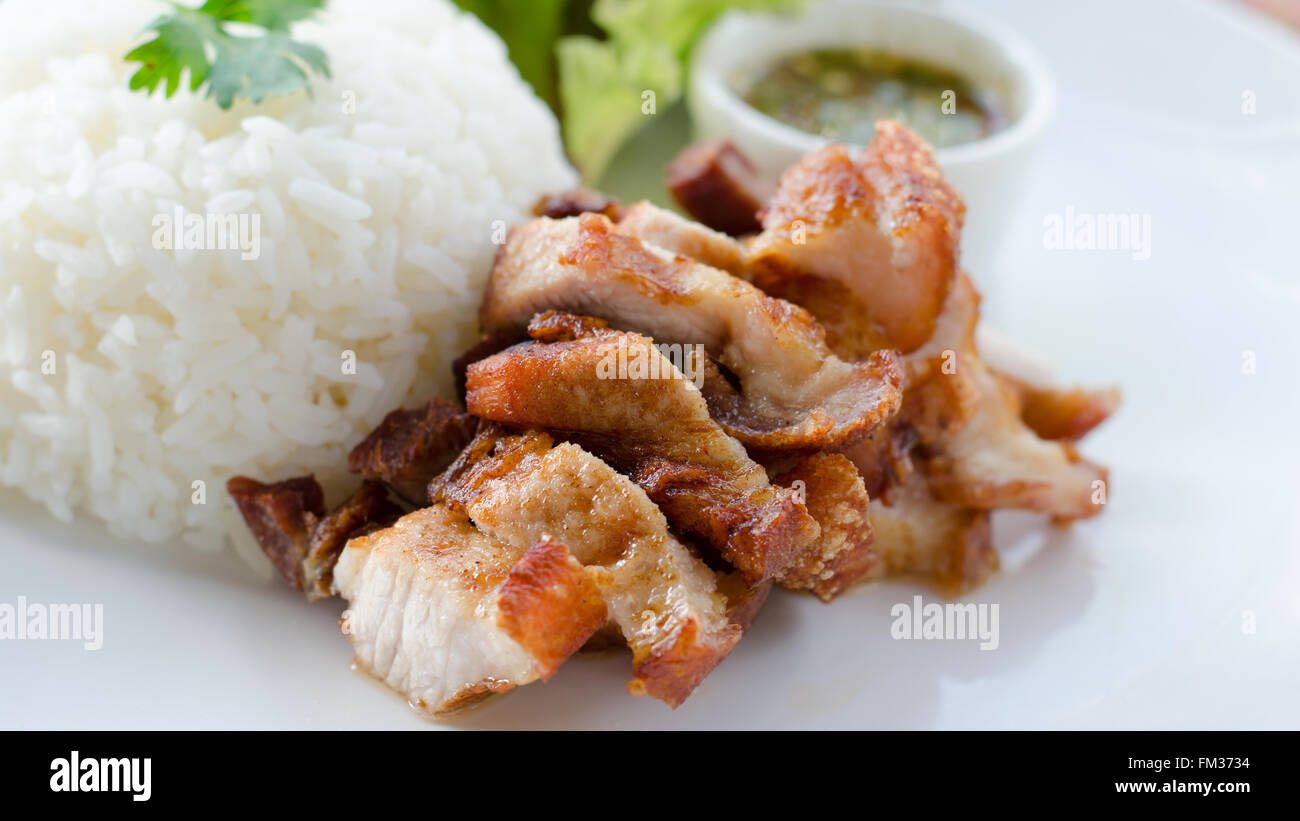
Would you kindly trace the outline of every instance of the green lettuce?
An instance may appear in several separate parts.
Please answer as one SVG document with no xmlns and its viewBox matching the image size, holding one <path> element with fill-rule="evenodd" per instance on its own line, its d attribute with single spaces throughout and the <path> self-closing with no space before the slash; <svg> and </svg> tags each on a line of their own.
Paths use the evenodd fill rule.
<svg viewBox="0 0 1300 821">
<path fill-rule="evenodd" d="M 734 9 L 769 12 L 792 12 L 804 6 L 805 0 L 561 0 L 457 0 L 463 8 L 475 12 L 506 41 L 512 61 L 541 98 L 558 111 L 569 156 L 588 182 L 597 180 L 623 144 L 658 113 L 681 99 L 690 52 L 707 28 L 724 12 Z"/>
</svg>

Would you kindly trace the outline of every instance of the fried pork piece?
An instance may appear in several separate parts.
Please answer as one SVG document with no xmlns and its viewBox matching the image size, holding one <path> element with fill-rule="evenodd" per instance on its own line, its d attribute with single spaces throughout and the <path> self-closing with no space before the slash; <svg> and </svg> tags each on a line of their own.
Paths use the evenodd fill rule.
<svg viewBox="0 0 1300 821">
<path fill-rule="evenodd" d="M 268 484 L 241 475 L 228 479 L 226 487 L 261 548 L 279 572 L 295 589 L 302 590 L 302 562 L 308 551 L 311 539 L 317 525 L 325 516 L 323 491 L 312 475 L 308 475 Z"/>
<path fill-rule="evenodd" d="M 428 482 L 450 464 L 472 437 L 477 424 L 476 420 L 453 403 L 436 398 L 421 408 L 409 410 L 398 409 L 389 413 L 377 428 L 352 450 L 348 459 L 349 470 L 385 482 L 402 498 L 415 505 L 425 505 Z"/>
<path fill-rule="evenodd" d="M 618 201 L 599 192 L 585 188 L 578 188 L 563 193 L 544 196 L 538 201 L 533 210 L 534 216 L 558 219 L 579 215 L 583 213 L 601 213 L 613 219 L 618 219 L 622 208 Z"/>
<path fill-rule="evenodd" d="M 357 666 L 406 696 L 413 707 L 435 714 L 448 713 L 491 695 L 550 676 L 606 622 L 608 615 L 596 583 L 560 542 L 544 536 L 523 550 L 475 529 L 463 512 L 436 505 L 411 512 L 387 528 L 349 541 L 335 568 L 337 590 L 349 603 L 340 625 L 353 643 Z"/>
<path fill-rule="evenodd" d="M 401 515 L 402 510 L 390 500 L 383 484 L 375 481 L 365 481 L 360 489 L 317 524 L 300 566 L 302 573 L 302 589 L 310 602 L 333 596 L 333 569 L 341 552 L 349 539 L 387 525 Z"/>
<path fill-rule="evenodd" d="M 487 334 L 482 336 L 478 342 L 455 359 L 452 364 L 453 379 L 458 398 L 463 405 L 465 394 L 465 373 L 470 364 L 500 351 L 512 345 L 525 340 L 526 336 L 520 332 L 510 334 Z"/>
<path fill-rule="evenodd" d="M 930 336 L 957 269 L 959 233 L 964 216 L 964 203 L 943 177 L 925 141 L 893 120 L 880 120 L 875 139 L 855 157 L 844 145 L 832 144 L 808 155 L 782 175 L 777 190 L 763 216 L 763 231 L 750 246 L 755 282 L 764 289 L 801 276 L 837 282 L 859 297 L 871 321 L 891 344 L 906 353 L 922 345 Z"/>
<path fill-rule="evenodd" d="M 537 431 L 509 436 L 501 426 L 486 424 L 459 460 L 431 485 L 430 498 L 455 510 L 464 510 L 482 532 L 506 544 L 529 544 L 548 534 L 565 544 L 596 581 L 611 617 L 633 652 L 634 678 L 627 688 L 634 694 L 647 694 L 676 707 L 729 652 L 742 635 L 742 627 L 732 621 L 713 572 L 671 535 L 663 514 L 641 489 L 608 465 L 570 442 L 556 445 L 549 435 Z"/>
<path fill-rule="evenodd" d="M 939 499 L 974 508 L 1021 508 L 1047 513 L 1061 520 L 1088 517 L 1100 512 L 1099 498 L 1107 477 L 1105 469 L 1082 459 L 1068 443 L 1043 440 L 1021 420 L 1018 398 L 981 360 L 975 349 L 974 331 L 978 316 L 979 297 L 968 277 L 962 275 L 954 287 L 934 337 L 909 360 L 909 396 L 905 401 L 904 415 L 916 426 L 921 439 L 921 458 L 933 492 Z"/>
<path fill-rule="evenodd" d="M 1087 394 L 1076 413 L 1068 406 L 1051 407 L 1050 398 L 1061 398 L 1061 393 L 1035 395 L 1016 391 L 982 362 L 975 344 L 979 297 L 969 277 L 959 274 L 932 326 L 933 334 L 904 358 L 907 378 L 896 432 L 915 433 L 921 470 L 929 476 L 935 496 L 959 507 L 1030 509 L 1064 520 L 1094 515 L 1101 509 L 1093 500 L 1106 470 L 1084 460 L 1067 443 L 1046 441 L 1022 418 L 1022 414 L 1049 433 L 1084 432 L 1118 397 L 1107 393 Z M 806 307 L 827 329 L 828 342 L 837 354 L 849 360 L 866 355 L 889 342 L 889 336 L 864 317 L 842 283 L 795 276 L 768 280 L 767 286 Z M 886 490 L 876 482 L 888 471 L 882 462 L 873 467 L 863 451 L 863 442 L 845 448 L 863 475 L 873 499 Z"/>
<path fill-rule="evenodd" d="M 780 277 L 769 267 L 761 278 L 763 291 L 769 295 L 806 308 L 822 325 L 826 332 L 826 342 L 834 354 L 847 361 L 865 361 L 877 351 L 894 347 L 882 327 L 872 321 L 865 300 L 843 282 L 807 276 L 787 271 Z M 755 273 L 748 247 L 740 242 L 645 201 L 629 208 L 617 225 L 618 231 L 670 252 L 691 258 L 749 281 L 755 281 Z"/>
<path fill-rule="evenodd" d="M 1042 439 L 1077 441 L 1110 416 L 1119 407 L 1121 392 L 1114 388 L 1092 390 L 1080 388 L 1068 388 L 1040 385 L 998 374 L 1004 385 L 1016 397 L 1022 421 Z"/>
<path fill-rule="evenodd" d="M 911 454 L 918 440 L 915 429 L 901 415 L 870 435 L 840 452 L 854 464 L 871 500 L 881 499 L 888 503 L 894 490 L 913 469 Z"/>
<path fill-rule="evenodd" d="M 232 477 L 227 483 L 227 489 L 264 552 L 284 578 L 311 601 L 331 596 L 332 571 L 339 554 L 348 538 L 373 526 L 386 524 L 400 515 L 400 509 L 389 500 L 382 484 L 369 481 L 331 513 L 326 516 L 321 486 L 309 475 L 271 484 L 265 484 L 244 476 Z"/>
<path fill-rule="evenodd" d="M 812 456 L 778 478 L 779 484 L 797 489 L 812 515 L 820 525 L 820 535 L 815 549 L 802 555 L 798 564 L 779 573 L 778 581 L 786 586 L 809 589 L 824 601 L 830 602 L 856 582 L 868 576 L 880 562 L 873 548 L 873 529 L 868 513 L 870 501 L 863 480 L 854 464 L 842 454 L 820 453 Z"/>
<path fill-rule="evenodd" d="M 998 557 L 992 543 L 989 512 L 960 506 L 935 499 L 924 474 L 915 470 L 894 487 L 888 503 L 880 499 L 872 499 L 869 516 L 874 528 L 873 550 L 881 559 L 868 576 L 874 578 L 888 574 L 916 574 L 931 577 L 944 592 L 956 594 L 977 586 L 999 567 Z"/>
<path fill-rule="evenodd" d="M 810 586 L 815 580 L 783 572 L 807 563 L 820 534 L 817 523 L 792 491 L 771 485 L 763 467 L 749 458 L 743 446 L 713 421 L 701 391 L 646 336 L 607 329 L 600 320 L 550 312 L 535 319 L 529 330 L 536 338 L 560 341 L 519 345 L 469 366 L 467 382 L 467 407 L 475 416 L 519 427 L 547 428 L 582 446 L 627 475 L 650 495 L 677 529 L 713 546 L 753 584 L 774 576 L 796 586 Z M 618 362 L 639 369 L 620 374 Z"/>
<path fill-rule="evenodd" d="M 723 597 L 726 616 L 729 622 L 743 631 L 748 631 L 772 590 L 773 583 L 769 581 L 750 587 L 738 570 L 717 574 L 718 591 Z M 617 625 L 611 622 L 595 634 L 582 648 L 581 652 L 598 652 L 614 647 L 626 647 L 626 643 Z"/>
<path fill-rule="evenodd" d="M 901 369 L 894 352 L 879 351 L 866 362 L 849 364 L 836 357 L 825 344 L 823 330 L 803 308 L 768 297 L 752 285 L 722 271 L 673 255 L 618 232 L 605 217 L 590 214 L 559 221 L 538 219 L 513 230 L 494 267 L 481 311 L 481 323 L 488 332 L 510 332 L 525 327 L 533 315 L 551 308 L 599 316 L 621 329 L 650 334 L 667 344 L 699 344 L 737 377 L 741 386 L 733 401 L 710 407 L 727 432 L 748 446 L 770 449 L 818 449 L 859 439 L 895 412 L 900 402 Z"/>
<path fill-rule="evenodd" d="M 762 229 L 757 215 L 771 193 L 752 164 L 728 139 L 719 139 L 695 143 L 682 150 L 666 168 L 666 187 L 674 198 L 691 217 L 711 229 L 734 236 L 755 233 Z"/>
<path fill-rule="evenodd" d="M 617 232 L 640 240 L 644 243 L 683 257 L 693 259 L 708 266 L 748 279 L 747 251 L 743 245 L 732 238 L 643 200 L 628 208 L 616 225 Z"/>
<path fill-rule="evenodd" d="M 843 455 L 856 465 L 872 498 L 866 515 L 873 527 L 872 553 L 879 559 L 868 570 L 864 578 L 873 579 L 892 574 L 917 574 L 931 578 L 945 593 L 956 594 L 981 584 L 998 566 L 998 558 L 991 541 L 989 513 L 936 499 L 925 474 L 917 469 L 911 458 L 918 440 L 915 430 L 901 417 L 845 451 Z"/>
<path fill-rule="evenodd" d="M 785 276 L 776 276 L 769 266 L 762 278 L 762 289 L 768 295 L 804 307 L 824 326 L 826 343 L 835 355 L 847 361 L 868 360 L 875 352 L 893 347 L 883 328 L 871 320 L 869 311 L 863 299 L 842 282 L 785 272 Z M 689 257 L 748 281 L 756 280 L 749 248 L 735 240 L 650 203 L 642 202 L 630 207 L 617 225 L 618 231 L 675 254 Z"/>
<path fill-rule="evenodd" d="M 724 600 L 725 611 L 728 621 L 743 631 L 748 631 L 768 597 L 773 586 L 771 580 L 756 586 L 750 586 L 738 571 L 717 574 L 718 590 Z"/>
</svg>

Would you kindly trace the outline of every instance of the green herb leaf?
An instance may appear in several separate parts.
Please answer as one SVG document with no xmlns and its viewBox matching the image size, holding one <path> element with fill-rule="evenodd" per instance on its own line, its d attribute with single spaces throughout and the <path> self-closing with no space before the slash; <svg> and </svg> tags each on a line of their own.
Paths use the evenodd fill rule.
<svg viewBox="0 0 1300 821">
<path fill-rule="evenodd" d="M 141 63 L 128 84 L 132 90 L 144 89 L 151 93 L 162 83 L 169 99 L 180 86 L 182 72 L 189 71 L 191 91 L 207 83 L 206 97 L 214 99 L 222 109 L 229 109 L 237 98 L 244 97 L 257 104 L 269 96 L 283 96 L 302 90 L 311 93 L 311 72 L 330 77 L 327 55 L 317 46 L 292 40 L 287 34 L 291 23 L 307 18 L 322 7 L 325 0 L 208 0 L 196 9 L 174 4 L 174 11 L 153 21 L 148 27 L 156 36 L 126 54 L 127 61 Z M 231 34 L 223 27 L 230 22 L 265 29 L 262 35 Z"/>
<path fill-rule="evenodd" d="M 288 32 L 290 24 L 310 17 L 323 6 L 325 0 L 207 0 L 198 10 L 220 21 L 246 23 L 264 28 L 271 32 Z"/>
<path fill-rule="evenodd" d="M 165 97 L 171 97 L 179 86 L 182 71 L 188 69 L 190 73 L 190 88 L 195 91 L 205 79 L 210 66 L 205 45 L 212 38 L 215 25 L 207 19 L 193 15 L 176 15 L 159 17 L 148 26 L 157 32 L 157 37 L 138 46 L 126 55 L 127 62 L 141 62 L 141 66 L 130 79 L 129 87 L 133 90 L 144 88 L 151 92 L 165 79 Z"/>
<path fill-rule="evenodd" d="M 208 96 L 213 97 L 221 108 L 229 109 L 237 97 L 246 97 L 256 104 L 268 96 L 284 96 L 303 88 L 311 95 L 310 80 L 302 65 L 306 65 L 310 70 L 328 76 L 328 65 L 324 52 L 316 46 L 294 41 L 282 34 L 268 34 L 260 37 L 224 37 L 216 43 L 217 54 L 208 77 L 209 83 Z"/>
</svg>

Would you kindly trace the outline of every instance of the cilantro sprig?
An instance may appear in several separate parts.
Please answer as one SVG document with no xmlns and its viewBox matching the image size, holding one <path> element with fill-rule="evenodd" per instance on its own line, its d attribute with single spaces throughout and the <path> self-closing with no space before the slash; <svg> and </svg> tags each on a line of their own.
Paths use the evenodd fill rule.
<svg viewBox="0 0 1300 821">
<path fill-rule="evenodd" d="M 165 84 L 165 96 L 170 98 L 181 85 L 183 72 L 188 70 L 190 90 L 195 91 L 207 83 L 206 96 L 228 110 L 240 96 L 259 104 L 265 97 L 287 95 L 302 89 L 311 95 L 311 74 L 330 76 L 328 59 L 323 50 L 314 45 L 289 38 L 290 24 L 309 17 L 324 5 L 325 0 L 207 0 L 197 9 L 170 1 L 173 10 L 152 21 L 146 29 L 156 35 L 127 53 L 125 60 L 142 64 L 128 84 L 132 90 L 146 89 L 150 94 L 161 84 Z M 230 23 L 263 29 L 262 34 L 242 34 L 226 29 Z"/>
</svg>

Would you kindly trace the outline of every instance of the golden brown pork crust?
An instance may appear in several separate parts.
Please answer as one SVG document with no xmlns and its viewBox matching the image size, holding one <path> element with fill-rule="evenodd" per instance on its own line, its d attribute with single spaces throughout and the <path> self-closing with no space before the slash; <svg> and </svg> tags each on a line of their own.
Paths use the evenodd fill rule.
<svg viewBox="0 0 1300 821">
<path fill-rule="evenodd" d="M 661 512 L 638 486 L 571 442 L 555 445 L 550 435 L 535 430 L 513 435 L 494 423 L 485 423 L 465 454 L 431 485 L 431 499 L 466 513 L 479 529 L 508 544 L 553 533 L 593 577 L 610 612 L 633 651 L 636 678 L 629 689 L 658 697 L 675 706 L 730 652 L 743 633 L 729 618 L 713 573 L 672 536 Z"/>
<path fill-rule="evenodd" d="M 596 583 L 565 547 L 546 535 L 522 557 L 500 589 L 498 600 L 498 624 L 537 661 L 539 678 L 547 681 L 568 658 L 608 621 L 608 612 Z"/>
<path fill-rule="evenodd" d="M 834 144 L 807 155 L 784 173 L 762 219 L 764 230 L 750 246 L 754 281 L 766 290 L 781 294 L 783 281 L 806 276 L 841 282 L 860 297 L 872 325 L 879 327 L 892 345 L 907 354 L 929 339 L 955 274 L 964 203 L 941 174 L 929 148 L 918 136 L 892 120 L 878 121 L 876 138 L 856 157 L 843 145 Z"/>
<path fill-rule="evenodd" d="M 848 147 L 842 144 L 833 144 L 806 155 L 783 173 L 771 201 L 762 213 L 762 221 L 766 229 L 787 227 L 799 220 L 814 234 L 852 219 L 875 220 L 874 190 L 868 183 Z"/>
<path fill-rule="evenodd" d="M 608 321 L 596 317 L 577 315 L 551 309 L 538 314 L 529 322 L 528 333 L 531 338 L 540 342 L 567 342 L 582 338 L 602 336 L 608 332 Z"/>
<path fill-rule="evenodd" d="M 874 431 L 872 435 L 840 452 L 855 465 L 869 497 L 889 503 L 895 488 L 899 486 L 914 469 L 911 456 L 918 439 L 916 432 L 904 419 L 897 417 L 887 425 Z"/>
<path fill-rule="evenodd" d="M 318 523 L 314 531 L 307 551 L 301 562 L 301 588 L 310 602 L 333 596 L 333 569 L 341 552 L 349 539 L 372 528 L 385 527 L 401 515 L 402 510 L 390 500 L 383 484 L 377 481 L 368 480 L 351 496 Z"/>
<path fill-rule="evenodd" d="M 727 656 L 740 637 L 741 628 L 733 623 L 734 630 L 721 635 L 705 630 L 696 616 L 690 616 L 683 625 L 659 643 L 647 648 L 635 648 L 633 660 L 634 678 L 627 685 L 628 693 L 635 695 L 645 695 L 658 699 L 675 708 L 681 704 L 707 675 Z"/>
<path fill-rule="evenodd" d="M 810 590 L 823 601 L 829 602 L 870 573 L 881 562 L 872 550 L 873 530 L 868 513 L 870 500 L 859 472 L 852 462 L 842 454 L 822 453 L 811 457 L 777 479 L 780 485 L 798 488 L 810 512 L 820 525 L 821 534 L 814 550 L 806 552 L 799 563 L 777 574 L 777 581 L 784 586 Z"/>
<path fill-rule="evenodd" d="M 380 482 L 367 481 L 355 493 L 326 516 L 321 488 L 312 475 L 266 484 L 240 475 L 227 481 L 227 488 L 262 550 L 289 584 L 304 593 L 309 602 L 332 596 L 332 572 L 339 555 L 349 539 L 376 527 L 386 526 L 401 515 L 401 509 L 389 499 L 386 489 Z"/>
<path fill-rule="evenodd" d="M 762 607 L 766 602 L 773 587 L 773 583 L 769 581 L 756 586 L 750 586 L 744 579 L 743 574 L 736 572 L 718 573 L 718 590 L 724 597 L 726 604 L 726 612 L 728 620 L 743 631 L 749 630 Z"/>
<path fill-rule="evenodd" d="M 886 330 L 878 323 L 873 321 L 866 301 L 846 284 L 840 281 L 800 275 L 796 276 L 764 278 L 762 287 L 770 295 L 803 307 L 810 312 L 825 329 L 827 344 L 836 355 L 847 361 L 859 361 L 867 359 L 876 351 L 893 349 Z"/>
<path fill-rule="evenodd" d="M 945 179 L 930 147 L 921 137 L 897 121 L 885 119 L 876 122 L 876 135 L 859 160 L 867 183 L 890 204 L 896 235 L 923 230 L 935 233 L 941 242 L 938 251 L 945 258 L 956 258 L 957 245 L 965 214 L 965 205 L 960 195 Z"/>
<path fill-rule="evenodd" d="M 622 234 L 603 216 L 586 214 L 574 220 L 538 220 L 514 229 L 497 259 L 481 311 L 481 322 L 491 331 L 509 332 L 522 328 L 540 311 L 559 309 L 597 315 L 626 330 L 642 330 L 651 325 L 665 333 L 659 342 L 702 346 L 738 377 L 740 387 L 718 420 L 736 439 L 751 447 L 813 450 L 859 438 L 896 409 L 900 396 L 901 366 L 893 352 L 880 351 L 872 361 L 854 364 L 838 359 L 826 346 L 823 329 L 803 308 L 766 296 L 754 286 L 723 271 L 666 252 Z"/>
<path fill-rule="evenodd" d="M 467 368 L 470 364 L 500 351 L 525 339 L 524 335 L 517 333 L 497 333 L 483 334 L 479 341 L 455 359 L 452 364 L 452 373 L 457 397 L 463 405 L 465 396 L 465 376 Z"/>
<path fill-rule="evenodd" d="M 809 453 L 828 448 L 843 448 L 870 434 L 897 413 L 903 398 L 903 368 L 894 350 L 876 350 L 855 364 L 860 385 L 852 413 L 834 413 L 829 408 L 815 407 L 809 410 L 796 425 L 783 417 L 765 417 L 756 412 L 743 391 L 730 383 L 713 362 L 705 365 L 703 390 L 711 415 L 728 433 L 744 443 L 750 450 L 764 455 L 788 452 Z"/>
<path fill-rule="evenodd" d="M 773 576 L 814 549 L 819 529 L 805 506 L 788 491 L 771 485 L 764 470 L 713 420 L 699 391 L 644 336 L 606 329 L 601 322 L 552 313 L 533 319 L 534 334 L 546 338 L 582 337 L 551 343 L 518 345 L 472 365 L 468 373 L 467 403 L 472 413 L 510 426 L 543 428 L 590 451 L 630 477 L 662 508 L 674 527 L 713 546 L 754 584 Z M 602 367 L 621 356 L 657 363 L 654 378 L 621 378 L 615 373 L 602 373 Z"/>
<path fill-rule="evenodd" d="M 1004 375 L 1000 375 L 1019 403 L 1021 419 L 1042 439 L 1077 441 L 1103 422 L 1118 409 L 1122 394 L 1117 388 L 1097 389 L 1044 387 L 1030 384 Z"/>
<path fill-rule="evenodd" d="M 743 631 L 748 631 L 768 598 L 774 584 L 770 581 L 751 587 L 739 571 L 717 573 L 718 592 L 724 597 L 727 620 Z M 581 652 L 599 652 L 615 647 L 626 647 L 626 642 L 615 624 L 610 623 L 591 637 L 581 648 Z"/>
<path fill-rule="evenodd" d="M 697 537 L 720 551 L 722 558 L 740 570 L 750 584 L 756 585 L 774 577 L 781 577 L 788 569 L 805 561 L 807 555 L 818 548 L 819 526 L 807 507 L 792 494 L 779 487 L 740 488 L 727 471 L 642 455 L 634 461 L 628 459 L 629 475 L 662 509 L 677 529 Z M 798 586 L 799 577 L 791 575 L 791 586 Z"/>
</svg>

